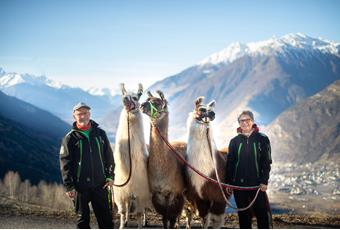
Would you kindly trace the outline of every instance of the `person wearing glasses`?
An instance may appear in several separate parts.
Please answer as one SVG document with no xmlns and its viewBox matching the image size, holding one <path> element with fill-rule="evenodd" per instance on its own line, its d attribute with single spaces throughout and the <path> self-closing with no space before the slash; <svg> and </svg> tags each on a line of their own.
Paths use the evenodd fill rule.
<svg viewBox="0 0 340 230">
<path fill-rule="evenodd" d="M 258 228 L 268 228 L 272 227 L 271 214 L 268 198 L 266 193 L 271 167 L 272 160 L 271 157 L 271 148 L 269 138 L 264 134 L 260 132 L 257 126 L 254 122 L 254 114 L 250 111 L 243 111 L 238 117 L 239 128 L 237 129 L 238 135 L 236 136 L 230 141 L 227 158 L 226 175 L 225 179 L 226 183 L 238 186 L 260 186 L 260 191 L 256 200 L 251 208 L 247 210 L 238 212 L 240 228 L 252 228 L 252 212 L 256 216 Z M 233 189 L 234 197 L 238 208 L 243 208 L 248 206 L 255 197 L 257 190 L 239 190 Z"/>
<path fill-rule="evenodd" d="M 89 203 L 91 202 L 92 207 L 98 223 L 98 227 L 108 229 L 113 228 L 110 199 L 107 188 L 113 185 L 114 173 L 114 166 L 113 155 L 111 147 L 105 131 L 98 127 L 97 123 L 90 119 L 90 107 L 81 101 L 73 109 L 73 117 L 75 121 L 71 130 L 63 139 L 60 151 L 60 165 L 63 182 L 66 189 L 66 195 L 74 201 L 76 213 L 78 218 L 77 223 L 77 228 L 90 228 L 90 212 Z"/>
</svg>

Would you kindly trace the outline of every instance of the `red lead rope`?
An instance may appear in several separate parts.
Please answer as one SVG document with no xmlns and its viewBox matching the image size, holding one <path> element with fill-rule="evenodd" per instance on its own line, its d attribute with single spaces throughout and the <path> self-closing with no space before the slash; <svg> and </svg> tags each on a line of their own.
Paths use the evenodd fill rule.
<svg viewBox="0 0 340 230">
<path fill-rule="evenodd" d="M 205 179 L 216 184 L 219 182 L 205 175 L 201 172 L 188 163 L 171 145 L 162 135 L 158 127 L 155 124 L 154 128 L 155 127 L 159 135 L 162 139 L 172 151 L 175 155 L 177 159 L 184 163 L 186 165 L 192 170 Z M 229 188 L 237 190 L 243 190 L 247 191 L 254 190 L 258 190 L 259 188 L 259 186 L 251 186 L 247 187 L 231 185 L 229 184 L 221 183 L 222 187 L 227 188 Z"/>
</svg>

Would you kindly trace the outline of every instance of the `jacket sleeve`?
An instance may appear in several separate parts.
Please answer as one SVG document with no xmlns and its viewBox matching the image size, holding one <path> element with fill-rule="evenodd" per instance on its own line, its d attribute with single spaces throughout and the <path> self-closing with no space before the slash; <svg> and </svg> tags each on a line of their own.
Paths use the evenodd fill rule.
<svg viewBox="0 0 340 230">
<path fill-rule="evenodd" d="M 260 180 L 262 184 L 268 184 L 270 173 L 272 161 L 271 156 L 271 148 L 269 138 L 265 136 L 265 137 L 262 138 L 261 145 L 261 150 L 260 148 L 261 154 L 260 163 L 261 167 L 260 174 Z"/>
<path fill-rule="evenodd" d="M 114 168 L 115 166 L 114 162 L 112 149 L 110 145 L 110 143 L 106 134 L 104 130 L 102 133 L 102 135 L 104 142 L 103 148 L 104 152 L 104 164 L 105 176 L 107 179 L 111 179 L 114 180 Z"/>
<path fill-rule="evenodd" d="M 73 161 L 73 157 L 70 150 L 69 145 L 69 140 L 70 140 L 69 136 L 65 136 L 62 141 L 59 158 L 60 162 L 60 167 L 63 183 L 67 191 L 75 190 L 74 189 L 74 183 L 72 174 L 73 170 L 72 169 Z"/>
<path fill-rule="evenodd" d="M 235 167 L 236 155 L 236 151 L 235 144 L 233 140 L 231 140 L 229 144 L 227 158 L 226 171 L 225 176 L 225 180 L 227 184 L 231 184 L 233 180 L 233 174 Z"/>
</svg>

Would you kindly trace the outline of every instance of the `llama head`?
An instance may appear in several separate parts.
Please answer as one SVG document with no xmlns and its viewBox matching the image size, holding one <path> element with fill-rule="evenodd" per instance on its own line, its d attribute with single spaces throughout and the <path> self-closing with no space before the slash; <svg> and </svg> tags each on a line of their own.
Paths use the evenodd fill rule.
<svg viewBox="0 0 340 230">
<path fill-rule="evenodd" d="M 148 96 L 146 102 L 142 103 L 141 107 L 142 111 L 152 119 L 155 120 L 159 120 L 164 117 L 164 115 L 168 113 L 167 103 L 168 103 L 164 96 L 163 92 L 159 90 L 155 92 L 157 92 L 159 96 L 160 97 L 156 97 L 152 95 L 150 91 L 147 92 Z"/>
<path fill-rule="evenodd" d="M 214 110 L 215 106 L 215 102 L 214 100 L 206 104 L 203 103 L 204 97 L 198 97 L 195 101 L 195 108 L 193 112 L 194 117 L 197 121 L 207 123 L 214 120 L 215 118 L 215 114 Z"/>
<path fill-rule="evenodd" d="M 128 92 L 125 88 L 124 82 L 119 85 L 121 86 L 122 96 L 122 100 L 124 107 L 128 112 L 138 110 L 140 105 L 139 102 L 139 100 L 141 96 L 143 93 L 143 88 L 142 84 L 139 83 L 137 93 L 132 92 Z"/>
</svg>

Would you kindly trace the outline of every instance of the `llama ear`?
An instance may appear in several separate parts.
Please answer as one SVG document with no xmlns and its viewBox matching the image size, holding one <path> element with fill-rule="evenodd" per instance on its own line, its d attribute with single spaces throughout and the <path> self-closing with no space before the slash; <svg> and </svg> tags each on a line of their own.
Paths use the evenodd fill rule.
<svg viewBox="0 0 340 230">
<path fill-rule="evenodd" d="M 153 97 L 153 96 L 149 90 L 147 93 L 147 94 L 149 98 Z"/>
<path fill-rule="evenodd" d="M 165 101 L 165 98 L 163 92 L 159 90 L 155 91 L 157 92 L 162 100 Z"/>
<path fill-rule="evenodd" d="M 211 100 L 213 101 L 209 102 L 208 107 L 212 109 L 213 108 L 214 108 L 216 103 L 215 100 Z"/>
<path fill-rule="evenodd" d="M 121 91 L 123 96 L 127 94 L 127 91 L 126 91 L 124 83 L 121 83 L 120 85 Z"/>
<path fill-rule="evenodd" d="M 143 87 L 141 83 L 139 83 L 138 85 L 138 89 L 137 96 L 138 94 L 138 99 L 142 96 L 143 92 Z"/>
<path fill-rule="evenodd" d="M 199 97 L 195 100 L 195 104 L 196 108 L 201 104 L 202 104 L 202 103 L 204 99 L 204 98 L 205 97 L 201 96 Z"/>
</svg>

